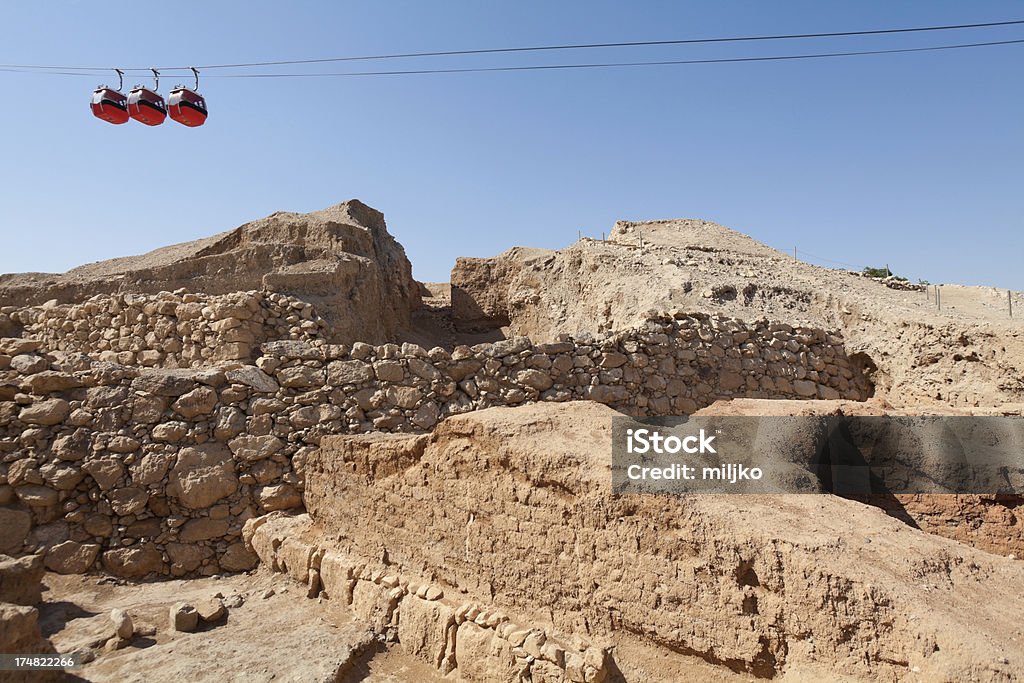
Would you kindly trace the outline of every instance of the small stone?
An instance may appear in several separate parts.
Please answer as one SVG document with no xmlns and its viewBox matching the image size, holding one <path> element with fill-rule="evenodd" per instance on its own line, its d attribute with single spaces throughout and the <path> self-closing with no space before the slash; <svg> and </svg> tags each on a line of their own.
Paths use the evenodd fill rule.
<svg viewBox="0 0 1024 683">
<path fill-rule="evenodd" d="M 123 640 L 130 640 L 134 634 L 134 626 L 131 617 L 123 610 L 115 608 L 110 612 L 110 617 L 114 627 L 116 636 Z"/>
<path fill-rule="evenodd" d="M 215 596 L 206 600 L 199 602 L 195 607 L 200 619 L 205 622 L 209 623 L 216 622 L 224 618 L 227 613 L 224 603 Z"/>
<path fill-rule="evenodd" d="M 198 625 L 199 618 L 199 614 L 192 605 L 185 603 L 177 603 L 170 608 L 169 616 L 171 628 L 176 631 L 187 632 L 191 632 L 195 630 Z"/>
<path fill-rule="evenodd" d="M 319 595 L 321 588 L 321 580 L 319 571 L 315 568 L 310 568 L 308 572 L 308 583 L 307 598 L 314 598 Z"/>
</svg>

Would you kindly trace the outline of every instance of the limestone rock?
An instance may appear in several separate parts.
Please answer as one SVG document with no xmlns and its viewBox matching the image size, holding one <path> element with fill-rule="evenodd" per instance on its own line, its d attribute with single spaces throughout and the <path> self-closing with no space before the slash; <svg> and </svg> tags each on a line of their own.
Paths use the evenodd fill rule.
<svg viewBox="0 0 1024 683">
<path fill-rule="evenodd" d="M 41 485 L 27 484 L 15 487 L 16 494 L 21 502 L 30 507 L 54 507 L 59 501 L 59 494 L 57 490 Z"/>
<path fill-rule="evenodd" d="M 142 545 L 106 551 L 102 556 L 103 565 L 111 574 L 127 578 L 142 578 L 161 569 L 162 565 L 162 559 L 160 551 L 151 543 L 146 543 Z"/>
<path fill-rule="evenodd" d="M 413 597 L 408 597 L 402 601 L 401 616 L 398 626 L 398 639 L 402 650 L 406 653 L 427 662 L 440 670 L 444 658 L 454 651 L 455 644 L 448 639 L 449 628 L 455 621 L 453 608 L 442 603 L 428 601 Z"/>
<path fill-rule="evenodd" d="M 214 597 L 198 602 L 195 606 L 195 610 L 202 621 L 209 623 L 213 623 L 221 620 L 227 615 L 227 611 L 222 600 Z"/>
<path fill-rule="evenodd" d="M 223 446 L 216 444 L 204 444 L 199 446 L 183 448 L 178 454 L 177 461 L 171 472 L 168 493 L 178 498 L 181 504 L 192 509 L 205 508 L 235 492 L 239 486 L 231 453 Z"/>
<path fill-rule="evenodd" d="M 136 487 L 126 487 L 113 490 L 109 494 L 110 503 L 115 513 L 121 516 L 135 515 L 143 511 L 149 498 L 149 494 L 146 490 Z"/>
<path fill-rule="evenodd" d="M 83 386 L 82 380 L 68 373 L 64 372 L 44 370 L 32 375 L 26 379 L 26 383 L 32 393 L 42 395 L 56 392 L 60 392 Z"/>
<path fill-rule="evenodd" d="M 112 488 L 124 477 L 125 471 L 124 467 L 120 459 L 113 457 L 103 457 L 89 460 L 82 465 L 82 469 L 88 473 L 94 480 L 101 490 L 106 491 Z"/>
<path fill-rule="evenodd" d="M 45 558 L 45 565 L 47 569 L 62 574 L 80 574 L 85 573 L 93 566 L 100 551 L 100 545 L 93 543 L 81 543 L 69 540 L 51 547 L 47 550 Z"/>
<path fill-rule="evenodd" d="M 219 564 L 222 570 L 229 572 L 241 572 L 251 570 L 257 566 L 259 559 L 256 554 L 246 548 L 244 543 L 237 542 L 228 546 L 219 559 Z"/>
<path fill-rule="evenodd" d="M 63 399 L 55 398 L 36 402 L 22 410 L 18 416 L 21 421 L 28 424 L 49 426 L 58 424 L 64 420 L 70 412 L 70 405 Z"/>
<path fill-rule="evenodd" d="M 261 489 L 259 495 L 259 502 L 263 509 L 269 512 L 279 510 L 283 510 L 299 508 L 302 506 L 302 497 L 293 487 L 287 484 L 266 486 Z"/>
<path fill-rule="evenodd" d="M 13 357 L 34 352 L 42 346 L 42 342 L 36 339 L 18 338 L 0 338 L 0 353 Z"/>
<path fill-rule="evenodd" d="M 33 606 L 39 603 L 41 599 L 41 583 L 44 571 L 43 557 L 39 555 L 30 555 L 19 558 L 14 558 L 4 555 L 0 555 L 0 603 L 6 602 L 20 605 Z"/>
<path fill-rule="evenodd" d="M 264 372 L 259 368 L 254 366 L 246 365 L 233 370 L 229 370 L 226 374 L 227 380 L 236 384 L 241 384 L 248 387 L 258 393 L 263 393 L 272 394 L 278 391 L 279 386 L 276 380 Z"/>
<path fill-rule="evenodd" d="M 245 414 L 238 408 L 233 406 L 229 406 L 218 409 L 214 433 L 215 438 L 224 441 L 231 439 L 241 433 L 245 428 Z"/>
<path fill-rule="evenodd" d="M 276 436 L 270 435 L 256 436 L 244 435 L 231 440 L 228 445 L 231 451 L 237 459 L 250 463 L 256 462 L 270 457 L 281 450 L 284 446 L 282 440 Z"/>
<path fill-rule="evenodd" d="M 228 521 L 223 519 L 219 520 L 205 518 L 197 518 L 188 521 L 182 528 L 179 537 L 183 542 L 188 543 L 219 538 L 224 536 L 228 530 Z"/>
<path fill-rule="evenodd" d="M 132 381 L 131 386 L 133 391 L 146 393 L 158 396 L 178 397 L 188 393 L 195 388 L 195 373 L 189 370 L 144 370 Z"/>
<path fill-rule="evenodd" d="M 28 511 L 5 507 L 0 507 L 0 553 L 16 553 L 21 549 L 28 535 L 32 525 L 32 516 Z"/>
<path fill-rule="evenodd" d="M 216 405 L 218 400 L 216 392 L 209 387 L 201 386 L 183 395 L 172 404 L 172 409 L 179 414 L 187 419 L 192 419 L 200 415 L 206 415 L 211 413 Z"/>
<path fill-rule="evenodd" d="M 169 622 L 171 630 L 182 632 L 191 632 L 195 630 L 199 622 L 199 614 L 193 605 L 181 602 L 172 606 L 169 611 Z"/>
<path fill-rule="evenodd" d="M 115 635 L 119 638 L 125 640 L 129 640 L 134 636 L 135 630 L 131 617 L 124 610 L 117 608 L 113 608 L 110 614 L 111 621 L 114 628 Z"/>
<path fill-rule="evenodd" d="M 363 362 L 356 360 L 351 360 L 347 361 L 334 361 L 328 364 L 327 369 L 327 382 L 333 386 L 340 386 L 348 384 L 360 384 L 368 381 L 374 378 L 374 373 L 372 367 Z"/>
</svg>

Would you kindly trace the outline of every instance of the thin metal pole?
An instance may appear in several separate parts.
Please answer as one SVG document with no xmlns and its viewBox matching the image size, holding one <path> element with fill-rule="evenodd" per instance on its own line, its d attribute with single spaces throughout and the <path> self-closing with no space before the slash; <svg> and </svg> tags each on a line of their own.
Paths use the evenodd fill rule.
<svg viewBox="0 0 1024 683">
<path fill-rule="evenodd" d="M 1012 297 L 1011 290 L 1008 290 L 1007 293 L 1009 316 L 1012 320 L 1013 316 L 1013 310 Z"/>
</svg>

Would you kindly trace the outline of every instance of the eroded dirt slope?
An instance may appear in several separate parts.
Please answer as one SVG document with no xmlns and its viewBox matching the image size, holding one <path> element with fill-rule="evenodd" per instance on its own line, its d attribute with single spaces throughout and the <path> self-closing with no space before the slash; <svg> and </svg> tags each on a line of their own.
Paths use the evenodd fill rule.
<svg viewBox="0 0 1024 683">
<path fill-rule="evenodd" d="M 1006 292 L 980 287 L 947 286 L 941 312 L 929 291 L 901 291 L 856 274 L 812 266 L 728 228 L 699 219 L 617 223 L 607 241 L 584 239 L 561 251 L 516 248 L 490 259 L 459 259 L 452 273 L 452 307 L 457 324 L 465 328 L 504 327 L 508 332 L 547 341 L 564 332 L 616 330 L 640 322 L 654 312 L 676 309 L 716 312 L 747 319 L 763 317 L 792 324 L 803 322 L 842 331 L 851 352 L 863 352 L 865 362 L 877 367 L 877 389 L 895 404 L 934 402 L 958 405 L 991 405 L 1024 400 L 1024 381 L 1018 361 L 1024 354 L 1020 320 L 1008 318 Z M 1024 317 L 1024 297 L 1012 293 L 1018 311 Z"/>
<path fill-rule="evenodd" d="M 732 670 L 763 676 L 794 675 L 815 671 L 841 671 L 857 680 L 890 680 L 921 673 L 923 680 L 1014 680 L 1024 669 L 1019 646 L 1024 634 L 1018 616 L 1024 605 L 1015 587 L 1024 577 L 1022 564 L 916 530 L 867 505 L 826 495 L 612 496 L 610 490 L 611 408 L 585 402 L 489 409 L 448 419 L 430 435 L 329 437 L 307 463 L 305 501 L 325 547 L 372 559 L 388 571 L 411 572 L 444 585 L 446 591 L 493 603 L 561 633 L 615 642 L 622 634 Z M 633 661 L 624 649 L 615 665 L 635 681 L 643 661 Z"/>
<path fill-rule="evenodd" d="M 80 302 L 96 294 L 127 293 L 154 293 L 182 289 L 211 295 L 259 289 L 293 295 L 315 305 L 318 313 L 330 322 L 335 340 L 387 342 L 409 333 L 412 311 L 420 305 L 419 289 L 412 277 L 410 264 L 401 245 L 388 233 L 383 214 L 354 199 L 308 214 L 279 212 L 211 237 L 192 242 L 168 246 L 140 256 L 125 257 L 81 266 L 63 274 L 26 273 L 0 276 L 0 307 L 36 305 L 52 300 L 62 303 Z"/>
</svg>

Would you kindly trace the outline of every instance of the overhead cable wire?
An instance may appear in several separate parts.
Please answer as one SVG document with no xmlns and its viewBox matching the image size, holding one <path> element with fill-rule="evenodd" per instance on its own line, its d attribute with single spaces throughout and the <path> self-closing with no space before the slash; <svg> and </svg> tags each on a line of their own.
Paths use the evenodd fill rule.
<svg viewBox="0 0 1024 683">
<path fill-rule="evenodd" d="M 914 33 L 1001 27 L 1024 24 L 1023 19 L 1004 21 L 949 25 L 833 32 L 725 37 L 571 44 L 435 51 L 285 60 L 239 63 L 197 65 L 197 68 L 208 70 L 325 63 L 453 56 L 591 49 L 609 49 L 658 46 L 789 40 Z M 109 69 L 106 67 L 88 67 L 41 65 L 0 64 L 0 68 L 63 71 L 96 71 Z M 155 67 L 162 71 L 189 70 L 191 66 Z M 149 72 L 150 67 L 129 67 L 121 70 Z"/>
<path fill-rule="evenodd" d="M 798 247 L 795 251 L 798 255 L 810 257 L 813 259 L 820 261 L 852 268 L 859 270 L 863 270 L 863 266 L 858 265 L 821 257 L 799 249 Z"/>
<path fill-rule="evenodd" d="M 906 53 L 928 52 L 1020 44 L 1024 44 L 1024 39 L 923 47 L 788 55 L 654 61 L 535 65 L 492 67 L 475 67 L 352 72 L 339 72 L 218 74 L 204 75 L 204 78 L 232 78 L 236 79 L 257 78 L 263 79 L 282 78 L 353 77 L 428 74 L 473 73 L 589 69 L 682 65 L 785 61 Z M 52 75 L 88 76 L 95 77 L 96 73 L 54 71 L 38 72 L 0 66 L 0 71 Z"/>
</svg>

